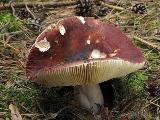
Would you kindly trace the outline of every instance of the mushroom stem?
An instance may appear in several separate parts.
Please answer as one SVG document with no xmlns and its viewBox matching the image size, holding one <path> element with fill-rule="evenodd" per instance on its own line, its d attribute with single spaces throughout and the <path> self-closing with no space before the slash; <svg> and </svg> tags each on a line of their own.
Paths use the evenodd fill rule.
<svg viewBox="0 0 160 120">
<path fill-rule="evenodd" d="M 95 114 L 97 114 L 100 110 L 100 108 L 104 103 L 103 95 L 100 88 L 99 84 L 95 84 L 97 85 L 83 85 L 78 87 L 79 94 L 77 96 L 79 102 L 81 106 L 90 110 Z"/>
</svg>

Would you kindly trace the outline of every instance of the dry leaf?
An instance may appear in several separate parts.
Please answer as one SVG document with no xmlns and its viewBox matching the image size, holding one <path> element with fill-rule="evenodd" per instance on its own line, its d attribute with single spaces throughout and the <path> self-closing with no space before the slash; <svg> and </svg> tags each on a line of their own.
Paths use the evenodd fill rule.
<svg viewBox="0 0 160 120">
<path fill-rule="evenodd" d="M 5 114 L 7 113 L 3 112 L 0 112 L 0 120 L 5 120 L 4 117 L 5 119 Z"/>
<path fill-rule="evenodd" d="M 6 86 L 4 87 L 8 88 L 12 87 L 14 85 L 14 81 L 12 80 L 13 81 L 9 80 L 5 82 L 7 83 L 5 84 Z"/>
<path fill-rule="evenodd" d="M 11 120 L 22 120 L 22 117 L 19 112 L 17 107 L 15 105 L 11 104 L 10 103 L 9 108 L 11 111 Z"/>
</svg>

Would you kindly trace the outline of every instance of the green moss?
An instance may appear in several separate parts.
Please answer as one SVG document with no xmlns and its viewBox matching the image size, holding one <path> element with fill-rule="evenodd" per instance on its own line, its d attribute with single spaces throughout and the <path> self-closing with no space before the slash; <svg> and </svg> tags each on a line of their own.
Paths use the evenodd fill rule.
<svg viewBox="0 0 160 120">
<path fill-rule="evenodd" d="M 2 26 L 3 30 L 1 31 L 6 32 L 12 32 L 17 31 L 21 29 L 23 25 L 23 22 L 18 19 L 9 13 L 4 12 L 0 12 L 0 26 Z"/>
<path fill-rule="evenodd" d="M 137 96 L 142 96 L 143 95 L 144 87 L 144 81 L 147 80 L 148 77 L 142 72 L 137 72 L 133 73 L 121 78 L 122 83 L 125 85 L 126 89 L 128 89 L 128 92 L 131 93 L 135 94 Z"/>
<path fill-rule="evenodd" d="M 1 83 L 0 86 L 0 92 L 1 90 L 0 99 L 0 108 L 4 108 L 0 110 L 2 112 L 6 112 L 6 109 L 8 112 L 8 108 L 9 104 L 13 103 L 14 104 L 18 107 L 21 112 L 25 112 L 32 111 L 34 108 L 35 110 L 36 101 L 38 94 L 38 93 L 36 89 L 35 90 L 32 84 L 28 81 L 24 80 L 18 78 L 18 75 L 14 74 L 14 75 L 12 74 L 7 76 L 10 81 L 9 85 L 7 85 L 7 82 Z"/>
<path fill-rule="evenodd" d="M 150 77 L 153 76 L 158 76 L 156 77 L 160 76 L 156 73 L 159 73 L 159 65 L 160 55 L 158 51 L 152 49 L 148 49 L 144 44 L 140 42 L 135 40 L 134 43 L 135 43 L 137 47 L 138 45 L 141 51 L 142 51 L 145 57 L 147 66 L 145 70 L 144 71 L 146 75 Z"/>
</svg>

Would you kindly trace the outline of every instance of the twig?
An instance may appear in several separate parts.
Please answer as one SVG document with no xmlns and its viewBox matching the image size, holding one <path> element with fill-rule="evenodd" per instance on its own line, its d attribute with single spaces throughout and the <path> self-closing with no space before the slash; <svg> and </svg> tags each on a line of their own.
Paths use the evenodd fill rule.
<svg viewBox="0 0 160 120">
<path fill-rule="evenodd" d="M 15 48 L 9 44 L 3 43 L 5 42 L 0 41 L 0 43 L 4 44 L 4 46 L 11 48 L 16 54 L 20 52 L 17 48 Z"/>
<path fill-rule="evenodd" d="M 46 115 L 44 111 L 40 105 L 38 101 L 36 101 L 38 107 L 40 111 L 43 115 L 43 116 L 47 116 Z"/>
<path fill-rule="evenodd" d="M 9 109 L 1 108 L 0 109 L 2 111 L 9 111 Z"/>
<path fill-rule="evenodd" d="M 57 7 L 61 7 L 75 5 L 77 4 L 76 1 L 66 2 L 54 2 L 48 1 L 50 2 L 23 2 L 15 3 L 17 2 L 12 3 L 12 7 L 17 8 L 25 8 L 27 3 L 28 8 L 29 7 L 33 7 L 37 5 L 41 5 L 45 7 L 55 7 L 53 8 Z M 6 4 L 3 6 L 4 5 L 0 5 L 0 10 L 10 9 L 9 8 L 11 7 L 10 4 Z"/>
<path fill-rule="evenodd" d="M 156 97 L 154 98 L 147 102 L 150 102 L 148 103 L 143 107 L 146 108 L 152 104 L 154 103 L 155 105 L 155 102 L 159 100 L 160 98 L 159 96 L 158 98 Z M 157 107 L 157 104 L 156 105 Z M 158 105 L 158 107 L 159 107 L 159 106 Z"/>
<path fill-rule="evenodd" d="M 152 104 L 160 108 L 160 105 L 157 104 L 153 102 L 149 102 Z"/>
<path fill-rule="evenodd" d="M 160 38 L 158 37 L 152 36 L 150 37 L 143 37 L 146 39 L 150 39 L 160 41 Z"/>
<path fill-rule="evenodd" d="M 25 113 L 27 114 L 22 114 L 20 115 L 29 117 L 33 117 L 37 116 L 35 117 L 42 116 L 44 115 L 42 114 L 40 114 L 36 113 L 38 114 L 34 113 L 35 114 Z"/>
<path fill-rule="evenodd" d="M 9 2 L 9 6 L 13 1 L 15 0 L 10 0 Z"/>
<path fill-rule="evenodd" d="M 81 5 L 84 6 L 83 2 L 81 1 L 83 0 L 79 0 Z"/>
<path fill-rule="evenodd" d="M 4 45 L 4 47 L 8 47 L 12 49 L 15 54 L 21 53 L 20 52 L 20 50 L 14 47 L 9 44 L 8 43 L 10 38 L 17 34 L 16 32 L 20 32 L 19 31 L 13 32 L 11 33 L 15 33 L 10 35 L 10 33 L 8 33 L 0 34 L 0 37 L 4 38 L 3 39 L 3 41 L 0 41 L 0 43 Z M 7 40 L 5 42 L 4 39 L 5 34 L 7 36 Z"/>
<path fill-rule="evenodd" d="M 20 66 L 22 70 L 25 70 L 26 66 L 25 67 L 25 63 L 20 60 L 18 60 L 19 65 L 20 63 L 19 68 Z"/>
<path fill-rule="evenodd" d="M 5 36 L 13 34 L 18 34 L 24 32 L 22 31 L 16 31 L 12 32 L 8 32 L 0 34 L 0 38 L 2 36 Z"/>
<path fill-rule="evenodd" d="M 123 11 L 125 9 L 122 7 L 116 6 L 105 3 L 104 4 L 106 7 L 114 9 L 119 11 Z"/>
<path fill-rule="evenodd" d="M 14 0 L 11 0 L 9 3 L 10 8 L 11 6 L 13 16 L 17 18 L 17 16 L 15 14 L 15 10 L 13 5 L 12 4 Z"/>
<path fill-rule="evenodd" d="M 6 24 L 0 27 L 0 31 L 2 32 L 2 30 L 6 28 L 10 23 L 10 22 L 9 20 Z"/>
<path fill-rule="evenodd" d="M 44 119 L 45 120 L 55 119 L 62 111 L 70 107 L 68 106 L 67 106 L 63 108 L 58 111 L 59 112 L 54 113 L 50 113 L 50 116 Z"/>
<path fill-rule="evenodd" d="M 154 98 L 149 101 L 151 102 L 155 102 L 159 100 L 160 100 L 160 97 L 157 98 L 157 97 Z"/>
<path fill-rule="evenodd" d="M 27 3 L 26 5 L 25 5 L 27 10 L 34 19 L 36 19 L 35 15 L 34 15 L 28 7 Z"/>
<path fill-rule="evenodd" d="M 160 51 L 160 47 L 158 47 L 158 46 L 153 44 L 153 43 L 146 41 L 136 36 L 133 36 L 133 39 L 137 40 L 141 42 L 148 47 L 156 50 Z"/>
</svg>

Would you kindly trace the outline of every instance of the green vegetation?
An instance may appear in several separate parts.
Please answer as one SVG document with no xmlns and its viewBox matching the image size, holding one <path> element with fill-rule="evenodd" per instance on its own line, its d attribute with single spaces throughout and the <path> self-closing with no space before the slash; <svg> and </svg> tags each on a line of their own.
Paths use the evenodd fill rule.
<svg viewBox="0 0 160 120">
<path fill-rule="evenodd" d="M 4 26 L 3 32 L 12 32 L 20 30 L 23 25 L 23 22 L 18 19 L 12 15 L 8 12 L 0 12 L 0 27 L 1 25 L 3 29 Z"/>
<path fill-rule="evenodd" d="M 0 79 L 1 83 L 0 84 L 0 112 L 4 112 L 5 113 L 11 111 L 8 108 L 11 103 L 17 106 L 21 113 L 27 113 L 31 111 L 36 111 L 36 104 L 38 92 L 34 87 L 35 86 L 28 81 L 27 81 L 23 78 L 19 78 L 17 74 L 13 72 L 10 75 L 9 73 L 6 79 L 7 81 Z M 5 115 L 7 115 L 6 113 Z"/>
<path fill-rule="evenodd" d="M 22 51 L 22 44 L 20 39 L 19 36 L 16 36 L 17 41 L 11 41 L 13 40 L 9 37 L 15 36 L 14 32 L 20 31 L 24 29 L 25 25 L 25 21 L 19 19 L 13 16 L 10 12 L 11 11 L 6 11 L 2 12 L 1 10 L 0 15 L 0 27 L 1 31 L 0 36 L 0 119 L 2 118 L 6 119 L 11 117 L 10 115 L 9 104 L 13 104 L 18 107 L 19 111 L 22 113 L 31 113 L 31 111 L 37 111 L 36 106 L 36 104 L 38 93 L 37 89 L 34 88 L 34 83 L 33 85 L 30 81 L 29 82 L 25 76 L 24 72 L 20 66 L 21 65 L 17 62 L 20 61 L 23 63 L 23 58 L 26 53 L 25 54 L 23 49 Z M 18 52 L 13 51 L 18 49 Z M 13 34 L 9 34 L 12 33 L 13 31 Z"/>
<path fill-rule="evenodd" d="M 129 92 L 130 93 L 134 94 L 139 97 L 143 95 L 144 89 L 144 81 L 147 80 L 148 77 L 145 75 L 143 74 L 145 73 L 140 72 L 137 72 L 133 73 L 121 78 L 121 81 L 125 87 L 123 88 L 128 88 Z M 127 90 L 123 91 L 126 92 L 127 92 Z"/>
</svg>

